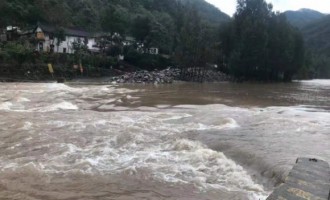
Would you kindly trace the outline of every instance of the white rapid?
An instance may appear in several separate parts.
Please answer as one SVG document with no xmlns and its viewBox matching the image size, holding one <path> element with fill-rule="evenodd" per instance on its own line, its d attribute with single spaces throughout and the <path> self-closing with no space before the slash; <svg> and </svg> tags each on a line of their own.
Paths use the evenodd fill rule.
<svg viewBox="0 0 330 200">
<path fill-rule="evenodd" d="M 188 85 L 176 85 L 159 87 L 90 86 L 71 86 L 60 84 L 9 83 L 0 85 L 0 197 L 4 199 L 31 199 L 35 200 L 74 199 L 214 199 L 249 199 L 254 200 L 265 199 L 275 185 L 288 171 L 298 156 L 316 156 L 330 160 L 329 135 L 326 130 L 330 127 L 329 112 L 321 107 L 293 105 L 289 106 L 241 105 L 236 96 L 241 90 L 227 89 L 225 94 L 199 94 L 200 86 Z M 229 85 L 217 85 L 218 89 L 233 87 Z M 310 89 L 310 83 L 299 83 L 297 87 L 306 84 Z M 234 92 L 230 99 L 229 91 Z"/>
</svg>

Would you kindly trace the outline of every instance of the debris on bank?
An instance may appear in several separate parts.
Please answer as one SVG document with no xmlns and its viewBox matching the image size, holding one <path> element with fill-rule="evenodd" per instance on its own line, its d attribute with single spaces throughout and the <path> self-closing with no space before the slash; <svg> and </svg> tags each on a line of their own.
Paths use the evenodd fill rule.
<svg viewBox="0 0 330 200">
<path fill-rule="evenodd" d="M 110 82 L 121 83 L 143 83 L 166 84 L 173 83 L 173 81 L 186 81 L 191 82 L 195 81 L 193 77 L 187 76 L 183 78 L 182 78 L 181 74 L 181 70 L 177 68 L 167 68 L 167 69 L 159 71 L 159 70 L 152 71 L 150 72 L 145 70 L 134 72 L 126 73 L 120 76 L 113 77 L 110 81 Z M 234 80 L 231 77 L 221 72 L 212 70 L 207 70 L 204 75 L 203 82 L 221 82 Z"/>
<path fill-rule="evenodd" d="M 171 83 L 175 80 L 178 80 L 180 75 L 180 70 L 175 68 L 170 68 L 160 71 L 156 70 L 151 72 L 144 70 L 135 72 L 127 73 L 123 75 L 115 77 L 113 77 L 111 81 L 113 82 L 120 83 L 147 83 L 164 84 Z"/>
</svg>

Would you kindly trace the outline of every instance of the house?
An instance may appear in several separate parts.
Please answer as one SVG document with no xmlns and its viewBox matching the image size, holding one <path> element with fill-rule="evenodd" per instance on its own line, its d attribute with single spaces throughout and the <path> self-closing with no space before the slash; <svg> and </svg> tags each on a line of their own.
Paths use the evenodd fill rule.
<svg viewBox="0 0 330 200">
<path fill-rule="evenodd" d="M 5 32 L 6 38 L 5 40 L 8 41 L 12 41 L 17 40 L 20 36 L 21 31 L 19 27 L 13 26 L 7 26 L 6 29 L 6 34 Z"/>
<path fill-rule="evenodd" d="M 101 51 L 105 52 L 105 51 L 117 46 L 126 47 L 134 45 L 136 49 L 139 53 L 157 55 L 159 54 L 159 49 L 154 47 L 149 48 L 145 47 L 144 43 L 140 42 L 136 42 L 135 38 L 130 36 L 123 37 L 118 33 L 111 34 L 109 33 L 99 33 L 91 34 L 91 33 L 81 29 L 67 28 L 61 28 L 54 26 L 38 23 L 38 25 L 32 29 L 21 31 L 18 27 L 10 26 L 9 25 L 2 35 L 0 32 L 0 41 L 13 41 L 22 38 L 30 41 L 33 45 L 36 51 L 40 52 L 57 53 L 62 53 L 73 54 L 75 51 L 74 44 L 79 43 L 85 45 L 90 53 L 100 53 Z M 123 60 L 122 54 L 118 59 Z"/>
<path fill-rule="evenodd" d="M 159 53 L 159 49 L 154 47 L 149 48 L 147 49 L 147 53 L 154 55 L 158 55 Z"/>
<path fill-rule="evenodd" d="M 137 49 L 138 52 L 144 54 L 159 55 L 159 49 L 155 47 L 146 48 L 143 43 L 141 43 L 136 46 L 138 46 Z"/>
<path fill-rule="evenodd" d="M 123 46 L 130 46 L 134 44 L 135 44 L 136 40 L 132 37 L 130 36 L 126 36 L 123 41 Z"/>
<path fill-rule="evenodd" d="M 64 28 L 59 29 L 53 26 L 42 24 L 38 24 L 34 31 L 37 42 L 36 50 L 40 52 L 46 52 L 65 53 L 72 54 L 74 53 L 74 49 L 73 45 L 75 42 L 84 43 L 90 50 L 97 51 L 99 50 L 96 44 L 96 38 L 92 36 L 89 32 L 80 29 Z M 62 35 L 63 39 L 59 39 L 60 35 Z"/>
</svg>

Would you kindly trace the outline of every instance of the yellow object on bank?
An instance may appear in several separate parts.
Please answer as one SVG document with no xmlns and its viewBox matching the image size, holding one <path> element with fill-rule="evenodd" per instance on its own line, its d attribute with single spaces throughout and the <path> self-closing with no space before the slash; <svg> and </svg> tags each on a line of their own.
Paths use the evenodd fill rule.
<svg viewBox="0 0 330 200">
<path fill-rule="evenodd" d="M 49 72 L 53 74 L 54 72 L 52 65 L 53 64 L 48 64 L 48 66 Z"/>
</svg>

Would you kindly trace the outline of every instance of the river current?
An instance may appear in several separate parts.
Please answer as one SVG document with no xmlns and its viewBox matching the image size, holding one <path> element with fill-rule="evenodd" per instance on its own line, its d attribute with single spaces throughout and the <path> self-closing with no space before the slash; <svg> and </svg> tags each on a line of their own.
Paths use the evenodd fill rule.
<svg viewBox="0 0 330 200">
<path fill-rule="evenodd" d="M 277 184 L 281 183 L 294 164 L 297 157 L 314 157 L 330 161 L 330 80 L 314 80 L 296 82 L 288 84 L 245 84 L 223 83 L 202 84 L 180 83 L 169 85 L 95 85 L 44 83 L 0 83 L 0 199 L 13 200 L 129 200 L 133 199 L 214 200 L 265 200 Z"/>
</svg>

